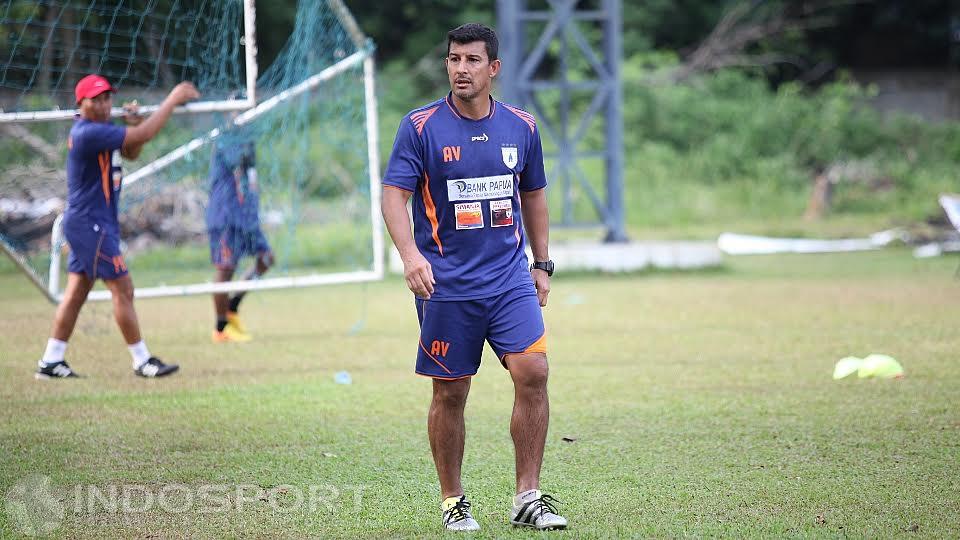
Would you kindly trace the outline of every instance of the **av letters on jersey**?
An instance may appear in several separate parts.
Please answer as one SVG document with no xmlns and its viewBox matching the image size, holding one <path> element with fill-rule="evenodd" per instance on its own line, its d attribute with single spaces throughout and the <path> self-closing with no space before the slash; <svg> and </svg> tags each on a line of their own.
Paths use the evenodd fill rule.
<svg viewBox="0 0 960 540">
<path fill-rule="evenodd" d="M 442 150 L 443 158 L 444 162 L 460 161 L 461 155 L 461 146 L 444 146 Z"/>
<path fill-rule="evenodd" d="M 512 197 L 514 192 L 513 175 L 498 175 L 495 176 L 447 180 L 448 192 L 448 198 L 450 202 L 460 201 L 481 200 L 505 198 Z"/>
</svg>

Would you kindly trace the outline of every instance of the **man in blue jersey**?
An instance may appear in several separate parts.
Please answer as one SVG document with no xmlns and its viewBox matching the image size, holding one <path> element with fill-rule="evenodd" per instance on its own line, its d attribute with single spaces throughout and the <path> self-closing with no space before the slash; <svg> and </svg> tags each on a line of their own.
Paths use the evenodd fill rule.
<svg viewBox="0 0 960 540">
<path fill-rule="evenodd" d="M 79 114 L 69 134 L 67 164 L 68 202 L 63 219 L 63 230 L 70 249 L 67 286 L 62 300 L 57 309 L 50 338 L 35 375 L 37 379 L 73 378 L 77 376 L 64 359 L 67 342 L 73 331 L 79 312 L 97 279 L 102 279 L 112 295 L 114 316 L 131 353 L 135 374 L 145 377 L 162 377 L 176 372 L 179 366 L 164 363 L 150 353 L 142 337 L 133 303 L 134 287 L 120 251 L 118 206 L 122 183 L 120 158 L 137 159 L 145 143 L 154 138 L 165 124 L 176 107 L 200 96 L 192 83 L 184 82 L 176 86 L 164 100 L 158 110 L 142 121 L 134 114 L 128 116 L 129 127 L 116 126 L 110 122 L 113 89 L 107 80 L 97 75 L 90 75 L 80 80 L 74 89 Z"/>
<path fill-rule="evenodd" d="M 215 144 L 210 167 L 210 193 L 206 216 L 212 264 L 216 267 L 215 282 L 226 282 L 231 280 L 239 260 L 246 255 L 255 256 L 255 264 L 243 279 L 257 279 L 269 269 L 273 262 L 272 251 L 260 227 L 259 212 L 259 188 L 255 163 L 255 141 L 239 127 L 226 132 Z M 242 290 L 231 297 L 226 293 L 213 294 L 216 319 L 216 326 L 212 334 L 212 342 L 217 343 L 250 341 L 251 337 L 247 332 L 238 315 L 239 305 L 245 294 Z"/>
<path fill-rule="evenodd" d="M 564 529 L 568 521 L 557 513 L 553 498 L 540 492 L 539 480 L 548 422 L 546 337 L 541 309 L 547 303 L 553 266 L 548 254 L 548 218 L 542 150 L 535 119 L 529 113 L 491 98 L 490 85 L 500 69 L 497 37 L 489 27 L 468 23 L 449 32 L 446 65 L 452 91 L 444 98 L 410 112 L 401 122 L 383 182 L 382 215 L 403 261 L 406 283 L 413 293 L 421 327 L 416 372 L 433 379 L 433 397 L 428 416 L 428 434 L 441 488 L 443 525 L 450 530 L 478 530 L 460 479 L 465 437 L 464 408 L 472 377 L 478 370 L 485 340 L 511 375 L 516 390 L 510 429 L 516 455 L 516 490 L 510 520 L 514 525 L 545 529 Z M 535 261 L 530 268 L 524 251 L 528 240 Z M 413 234 L 405 203 L 412 197 Z"/>
</svg>

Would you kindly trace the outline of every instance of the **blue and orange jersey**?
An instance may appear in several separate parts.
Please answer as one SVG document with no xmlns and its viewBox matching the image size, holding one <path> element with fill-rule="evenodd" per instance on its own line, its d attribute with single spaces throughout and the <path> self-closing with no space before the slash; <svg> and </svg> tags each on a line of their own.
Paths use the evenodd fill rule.
<svg viewBox="0 0 960 540">
<path fill-rule="evenodd" d="M 535 119 L 531 114 L 491 98 L 490 113 L 484 119 L 474 120 L 460 115 L 449 96 L 410 112 L 401 121 L 383 181 L 384 186 L 412 192 L 414 236 L 418 249 L 431 264 L 436 282 L 433 300 L 467 300 L 494 296 L 531 281 L 525 250 L 525 236 L 520 209 L 520 192 L 543 189 L 546 185 L 540 137 Z"/>
<path fill-rule="evenodd" d="M 85 222 L 102 227 L 114 234 L 119 234 L 118 207 L 122 184 L 122 172 L 119 154 L 126 134 L 126 128 L 107 122 L 97 122 L 78 117 L 71 129 L 68 140 L 67 171 L 68 193 L 68 203 L 64 218 L 68 224 L 77 222 L 79 218 Z"/>
<path fill-rule="evenodd" d="M 214 146 L 209 173 L 210 190 L 206 216 L 208 229 L 237 228 L 247 230 L 259 229 L 259 189 L 256 171 L 255 143 L 251 138 L 238 131 L 227 132 Z"/>
</svg>

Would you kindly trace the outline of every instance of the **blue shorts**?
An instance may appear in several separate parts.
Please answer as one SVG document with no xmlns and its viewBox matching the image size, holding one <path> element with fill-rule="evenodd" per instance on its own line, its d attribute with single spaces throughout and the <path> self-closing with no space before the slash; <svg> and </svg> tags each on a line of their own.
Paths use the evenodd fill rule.
<svg viewBox="0 0 960 540">
<path fill-rule="evenodd" d="M 474 300 L 454 301 L 435 301 L 416 299 L 416 306 L 421 329 L 415 373 L 430 377 L 449 380 L 476 375 L 480 365 L 484 341 L 488 342 L 502 363 L 506 354 L 529 352 L 546 352 L 546 337 L 541 308 L 532 282 L 493 297 Z"/>
<path fill-rule="evenodd" d="M 271 248 L 265 236 L 260 228 L 247 230 L 235 227 L 227 227 L 220 229 L 209 229 L 208 233 L 211 258 L 211 262 L 218 268 L 232 269 L 236 267 L 240 259 L 246 255 L 257 256 L 271 252 Z"/>
<path fill-rule="evenodd" d="M 68 259 L 68 269 L 70 273 L 84 274 L 91 279 L 115 280 L 129 274 L 121 253 L 119 235 L 108 232 L 97 224 L 83 224 L 64 226 L 64 233 L 66 240 L 70 247 L 70 253 Z"/>
</svg>

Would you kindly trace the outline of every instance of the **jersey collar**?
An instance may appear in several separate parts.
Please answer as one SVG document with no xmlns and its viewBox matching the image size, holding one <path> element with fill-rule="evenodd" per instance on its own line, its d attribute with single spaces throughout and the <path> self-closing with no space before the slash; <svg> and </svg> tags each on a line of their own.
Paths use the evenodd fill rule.
<svg viewBox="0 0 960 540">
<path fill-rule="evenodd" d="M 461 119 L 477 122 L 489 119 L 494 115 L 496 107 L 496 100 L 491 96 L 488 97 L 490 104 L 489 112 L 487 116 L 478 120 L 466 117 L 458 111 L 452 100 L 452 91 L 448 93 L 445 99 L 446 104 L 455 115 L 456 116 Z"/>
</svg>

